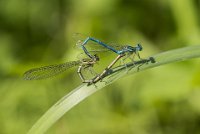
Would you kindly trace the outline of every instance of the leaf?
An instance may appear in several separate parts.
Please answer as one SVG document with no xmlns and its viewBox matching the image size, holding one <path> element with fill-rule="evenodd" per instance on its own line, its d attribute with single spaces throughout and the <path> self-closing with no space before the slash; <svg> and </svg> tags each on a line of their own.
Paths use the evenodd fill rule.
<svg viewBox="0 0 200 134">
<path fill-rule="evenodd" d="M 76 105 L 94 93 L 106 86 L 125 76 L 129 74 L 133 74 L 138 72 L 137 67 L 132 63 L 130 63 L 126 66 L 119 66 L 113 69 L 113 70 L 110 75 L 104 78 L 102 82 L 98 82 L 94 85 L 87 86 L 87 84 L 82 84 L 62 98 L 47 111 L 33 126 L 30 130 L 28 134 L 41 134 L 47 131 L 55 122 Z M 165 52 L 152 56 L 155 59 L 156 63 L 151 63 L 142 65 L 139 69 L 139 71 L 141 71 L 162 65 L 179 61 L 182 61 L 194 58 L 200 57 L 200 46 L 194 46 L 190 47 L 187 47 L 169 51 Z"/>
</svg>

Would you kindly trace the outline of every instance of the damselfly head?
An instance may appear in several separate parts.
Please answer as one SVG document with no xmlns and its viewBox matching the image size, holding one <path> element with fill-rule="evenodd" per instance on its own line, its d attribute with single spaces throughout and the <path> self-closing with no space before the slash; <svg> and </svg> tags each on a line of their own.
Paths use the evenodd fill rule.
<svg viewBox="0 0 200 134">
<path fill-rule="evenodd" d="M 138 51 L 142 51 L 143 48 L 141 44 L 137 44 L 136 48 L 137 50 Z"/>
</svg>

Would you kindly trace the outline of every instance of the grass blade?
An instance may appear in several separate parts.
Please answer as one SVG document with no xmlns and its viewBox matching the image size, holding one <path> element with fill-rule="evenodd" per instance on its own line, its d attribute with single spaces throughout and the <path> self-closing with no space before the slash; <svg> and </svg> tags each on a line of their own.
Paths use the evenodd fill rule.
<svg viewBox="0 0 200 134">
<path fill-rule="evenodd" d="M 60 118 L 68 111 L 76 105 L 92 94 L 106 86 L 112 83 L 120 78 L 129 74 L 138 73 L 137 68 L 133 67 L 132 63 L 130 63 L 127 67 L 123 66 L 120 66 L 114 69 L 112 74 L 111 74 L 107 77 L 103 79 L 103 82 L 98 82 L 94 85 L 87 86 L 87 84 L 83 84 L 78 87 L 62 98 L 47 111 L 33 126 L 28 133 L 31 134 L 41 134 L 45 132 Z M 188 59 L 200 57 L 200 46 L 190 46 L 192 47 L 187 47 L 173 50 L 165 52 L 152 56 L 153 57 L 155 58 L 156 62 L 157 63 L 153 63 L 145 64 L 140 67 L 140 71 L 158 66 L 162 65 L 179 61 L 183 61 Z"/>
</svg>

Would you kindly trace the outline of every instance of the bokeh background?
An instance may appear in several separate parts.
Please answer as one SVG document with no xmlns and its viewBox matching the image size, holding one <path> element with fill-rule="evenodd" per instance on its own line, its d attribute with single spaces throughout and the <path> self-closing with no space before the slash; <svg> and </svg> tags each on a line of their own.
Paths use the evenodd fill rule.
<svg viewBox="0 0 200 134">
<path fill-rule="evenodd" d="M 81 50 L 74 49 L 75 43 L 73 42 L 72 35 L 77 32 L 92 36 L 104 41 L 110 42 L 114 41 L 123 44 L 132 44 L 141 43 L 144 49 L 140 56 L 145 57 L 164 51 L 191 45 L 200 45 L 200 0 L 39 0 L 1 0 L 0 3 L 0 134 L 18 134 L 26 133 L 37 120 L 57 101 L 63 96 L 81 84 L 81 82 L 76 72 L 76 67 L 57 77 L 45 80 L 35 81 L 26 81 L 22 79 L 23 73 L 28 69 L 44 65 L 60 63 L 73 60 L 77 60 L 77 55 Z M 200 59 L 191 60 L 162 66 L 141 72 L 134 75 L 130 75 L 116 82 L 91 96 L 72 109 L 55 124 L 47 133 L 52 134 L 136 134 L 186 134 L 190 133 L 195 134 L 200 133 Z"/>
</svg>

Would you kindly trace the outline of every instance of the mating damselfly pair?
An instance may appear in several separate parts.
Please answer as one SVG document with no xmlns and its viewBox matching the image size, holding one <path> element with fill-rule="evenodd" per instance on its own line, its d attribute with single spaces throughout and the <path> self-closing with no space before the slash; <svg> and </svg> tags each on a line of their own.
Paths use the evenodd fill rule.
<svg viewBox="0 0 200 134">
<path fill-rule="evenodd" d="M 61 73 L 72 67 L 78 66 L 77 72 L 83 83 L 88 83 L 88 85 L 93 84 L 101 80 L 108 75 L 114 65 L 121 59 L 126 60 L 128 57 L 137 68 L 139 71 L 139 67 L 144 64 L 148 64 L 149 62 L 154 63 L 155 63 L 155 58 L 151 57 L 147 59 L 141 59 L 139 53 L 143 49 L 141 45 L 139 44 L 138 44 L 134 47 L 130 45 L 118 45 L 108 44 L 96 39 L 92 37 L 88 37 L 84 38 L 82 37 L 78 37 L 78 36 L 82 34 L 75 34 L 75 36 L 79 38 L 78 39 L 76 43 L 76 45 L 80 47 L 83 51 L 87 58 L 83 58 L 79 60 L 67 62 L 62 64 L 45 66 L 37 68 L 34 68 L 29 70 L 24 73 L 24 79 L 27 80 L 34 80 L 47 78 Z M 94 77 L 90 79 L 86 79 L 82 72 L 83 69 L 91 69 L 100 59 L 97 53 L 102 51 L 110 51 L 118 55 L 116 57 L 101 73 L 95 75 Z M 139 60 L 135 61 L 135 56 L 137 56 Z M 87 48 L 87 46 L 89 47 L 90 46 L 92 49 Z"/>
</svg>

